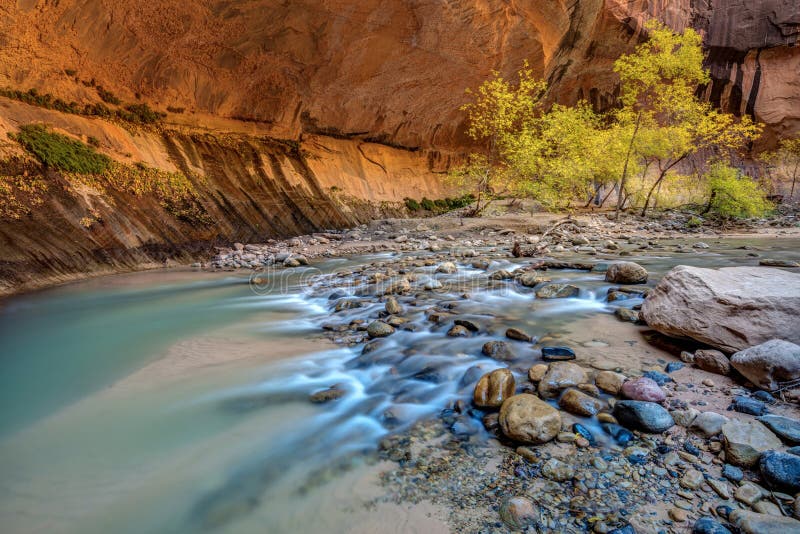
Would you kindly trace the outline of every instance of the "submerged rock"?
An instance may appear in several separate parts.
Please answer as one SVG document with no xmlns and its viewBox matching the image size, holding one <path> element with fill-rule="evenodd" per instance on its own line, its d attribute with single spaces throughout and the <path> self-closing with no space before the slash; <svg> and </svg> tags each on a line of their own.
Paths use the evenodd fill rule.
<svg viewBox="0 0 800 534">
<path fill-rule="evenodd" d="M 774 339 L 738 352 L 731 357 L 731 365 L 740 373 L 759 387 L 766 390 L 775 390 L 783 383 L 800 379 L 800 346 L 780 339 Z M 800 318 L 799 307 L 795 311 L 796 317 Z M 798 297 L 798 306 L 800 306 L 800 297 Z M 800 320 L 797 326 L 800 330 Z"/>
<path fill-rule="evenodd" d="M 373 321 L 367 328 L 367 333 L 370 338 L 377 338 L 386 337 L 394 333 L 395 329 L 390 325 L 382 321 Z"/>
<path fill-rule="evenodd" d="M 574 476 L 575 472 L 574 468 L 570 465 L 555 458 L 550 458 L 542 467 L 542 476 L 551 480 L 562 482 L 570 479 Z"/>
<path fill-rule="evenodd" d="M 518 329 L 514 328 L 510 328 L 506 330 L 505 334 L 507 338 L 519 341 L 529 342 L 532 341 L 532 337 L 526 333 Z"/>
<path fill-rule="evenodd" d="M 508 343 L 503 341 L 489 341 L 484 344 L 482 348 L 482 353 L 488 357 L 497 360 L 506 361 L 515 359 L 515 355 Z"/>
<path fill-rule="evenodd" d="M 542 287 L 535 292 L 536 297 L 542 299 L 565 298 L 573 297 L 579 295 L 579 287 L 569 284 L 549 284 Z"/>
<path fill-rule="evenodd" d="M 637 263 L 631 262 L 617 262 L 610 265 L 606 272 L 605 280 L 610 283 L 629 284 L 637 284 L 646 283 L 648 278 L 648 273 L 646 269 Z"/>
<path fill-rule="evenodd" d="M 539 444 L 548 442 L 555 438 L 561 428 L 561 418 L 559 412 L 554 408 L 534 395 L 528 394 L 520 394 L 508 398 L 502 405 L 500 412 L 499 421 L 503 434 L 513 440 L 528 444 Z"/>
<path fill-rule="evenodd" d="M 632 429 L 652 433 L 660 433 L 670 428 L 674 425 L 674 420 L 667 410 L 658 404 L 651 402 L 629 400 L 625 401 L 619 401 L 614 404 L 613 414 L 622 425 Z"/>
<path fill-rule="evenodd" d="M 449 329 L 447 333 L 448 337 L 464 337 L 469 336 L 469 331 L 466 327 L 459 325 L 455 325 Z"/>
<path fill-rule="evenodd" d="M 476 406 L 482 408 L 496 408 L 501 406 L 506 399 L 514 395 L 516 386 L 514 377 L 510 370 L 506 369 L 497 369 L 482 376 L 478 381 L 475 387 L 473 395 L 473 401 Z"/>
<path fill-rule="evenodd" d="M 667 335 L 692 338 L 729 353 L 735 352 L 777 338 L 800 343 L 800 281 L 800 274 L 780 270 L 754 267 L 729 267 L 716 270 L 681 265 L 669 271 L 644 301 L 641 312 L 642 319 L 652 328 Z"/>
</svg>

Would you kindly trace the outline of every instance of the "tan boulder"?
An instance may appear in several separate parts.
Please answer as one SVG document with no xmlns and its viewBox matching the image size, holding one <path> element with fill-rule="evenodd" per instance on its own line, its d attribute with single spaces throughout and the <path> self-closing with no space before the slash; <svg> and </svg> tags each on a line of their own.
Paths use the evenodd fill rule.
<svg viewBox="0 0 800 534">
<path fill-rule="evenodd" d="M 561 417 L 557 410 L 544 401 L 532 394 L 520 394 L 508 398 L 503 404 L 500 411 L 499 421 L 503 434 L 515 441 L 528 444 L 539 444 L 547 442 L 555 438 L 561 428 Z"/>
</svg>

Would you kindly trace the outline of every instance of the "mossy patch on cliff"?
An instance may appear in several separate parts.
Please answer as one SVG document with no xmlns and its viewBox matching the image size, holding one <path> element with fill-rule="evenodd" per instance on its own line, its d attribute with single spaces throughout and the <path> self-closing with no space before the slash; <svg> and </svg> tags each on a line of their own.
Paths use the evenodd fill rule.
<svg viewBox="0 0 800 534">
<path fill-rule="evenodd" d="M 19 132 L 13 135 L 13 139 L 20 143 L 23 147 L 47 167 L 67 172 L 87 174 L 96 174 L 104 172 L 108 167 L 111 161 L 107 156 L 99 153 L 91 147 L 81 142 L 49 130 L 43 125 L 37 124 L 21 125 Z"/>
</svg>

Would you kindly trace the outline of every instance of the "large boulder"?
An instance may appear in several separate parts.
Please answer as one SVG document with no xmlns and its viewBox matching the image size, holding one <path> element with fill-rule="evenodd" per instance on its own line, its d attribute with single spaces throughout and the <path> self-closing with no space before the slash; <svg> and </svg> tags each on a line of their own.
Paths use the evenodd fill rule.
<svg viewBox="0 0 800 534">
<path fill-rule="evenodd" d="M 648 273 L 646 269 L 637 263 L 631 262 L 617 262 L 610 265 L 606 271 L 605 280 L 608 282 L 622 284 L 635 284 L 646 283 L 648 278 Z"/>
<path fill-rule="evenodd" d="M 691 338 L 719 349 L 728 354 L 777 338 L 800 343 L 800 278 L 800 274 L 777 269 L 758 267 L 729 267 L 716 270 L 687 266 L 677 266 L 668 272 L 655 288 L 649 293 L 642 306 L 641 317 L 649 326 L 662 333 L 673 336 Z"/>
<path fill-rule="evenodd" d="M 557 410 L 544 401 L 532 394 L 519 394 L 506 399 L 501 408 L 499 416 L 499 423 L 504 435 L 513 440 L 528 444 L 540 444 L 550 441 L 557 435 L 561 428 L 561 417 Z"/>
<path fill-rule="evenodd" d="M 738 352 L 731 357 L 731 364 L 736 370 L 759 387 L 769 391 L 777 389 L 781 384 L 800 379 L 800 346 L 783 340 L 774 339 Z M 800 317 L 800 307 L 796 312 Z"/>
</svg>

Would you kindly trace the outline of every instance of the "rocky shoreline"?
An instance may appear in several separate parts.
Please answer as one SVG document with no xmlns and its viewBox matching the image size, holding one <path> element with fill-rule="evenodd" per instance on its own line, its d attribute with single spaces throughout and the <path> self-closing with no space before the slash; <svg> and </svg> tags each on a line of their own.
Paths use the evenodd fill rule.
<svg viewBox="0 0 800 534">
<path fill-rule="evenodd" d="M 206 267 L 215 270 L 252 268 L 256 284 L 261 273 L 306 266 L 311 258 L 391 251 L 390 257 L 311 280 L 314 292 L 329 299 L 332 319 L 321 328 L 336 343 L 362 348 L 352 365 L 383 363 L 382 345 L 397 332 L 425 331 L 415 313 L 443 335 L 457 340 L 485 333 L 487 326 L 459 314 L 460 303 L 436 295 L 461 292 L 460 300 L 471 300 L 470 289 L 438 280 L 470 269 L 485 273 L 486 283 L 524 288 L 536 299 L 562 299 L 578 296 L 577 285 L 555 282 L 558 271 L 585 271 L 613 284 L 604 299 L 609 302 L 644 298 L 644 305 L 616 308 L 616 319 L 632 328 L 649 321 L 660 331 L 695 339 L 680 341 L 657 335 L 653 340 L 670 354 L 654 365 L 620 367 L 578 357 L 556 337 L 537 337 L 517 328 L 506 328 L 505 335 L 482 344 L 482 355 L 505 366 L 485 373 L 479 366 L 468 369 L 460 383 L 469 396 L 442 407 L 441 415 L 391 435 L 380 442 L 380 456 L 398 464 L 381 475 L 387 494 L 380 500 L 401 503 L 434 502 L 448 510 L 450 526 L 458 532 L 576 532 L 619 533 L 671 532 L 720 533 L 735 531 L 756 534 L 800 530 L 800 357 L 795 294 L 787 292 L 782 316 L 758 299 L 800 285 L 797 258 L 770 258 L 768 251 L 746 246 L 752 267 L 734 267 L 733 279 L 775 279 L 771 287 L 725 287 L 737 294 L 736 313 L 709 310 L 703 294 L 695 283 L 693 295 L 715 321 L 687 320 L 686 307 L 658 301 L 687 284 L 676 267 L 654 288 L 646 269 L 631 260 L 642 254 L 709 253 L 717 236 L 676 223 L 627 220 L 618 224 L 599 216 L 543 221 L 538 226 L 516 220 L 461 221 L 453 216 L 423 221 L 388 220 L 340 233 L 320 233 L 284 241 L 222 249 Z M 738 332 L 726 324 L 729 319 L 750 324 L 739 345 L 706 332 L 716 329 Z M 311 394 L 312 403 L 335 402 L 349 393 L 334 386 Z M 436 384 L 440 378 L 435 365 L 417 372 L 412 379 Z M 523 261 L 512 271 L 492 267 L 497 261 L 515 256 Z M 337 320 L 358 309 L 373 310 L 366 318 Z M 796 225 L 771 234 L 799 236 Z M 664 324 L 671 305 L 675 325 Z"/>
</svg>

